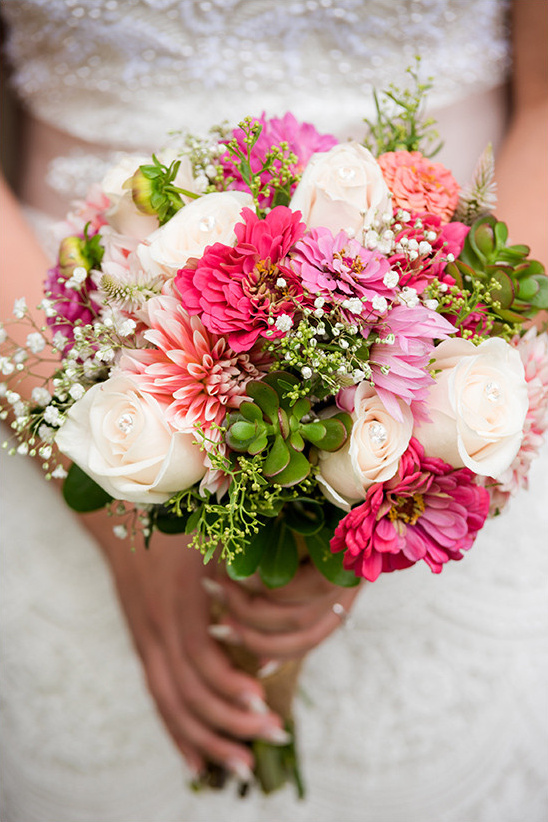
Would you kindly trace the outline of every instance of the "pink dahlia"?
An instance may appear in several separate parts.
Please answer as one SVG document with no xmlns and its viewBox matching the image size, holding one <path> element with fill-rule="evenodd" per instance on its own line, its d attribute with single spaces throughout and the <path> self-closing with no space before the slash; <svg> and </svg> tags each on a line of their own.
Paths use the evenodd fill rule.
<svg viewBox="0 0 548 822">
<path fill-rule="evenodd" d="M 310 294 L 312 302 L 318 295 L 330 302 L 341 304 L 352 298 L 365 299 L 367 312 L 373 311 L 371 303 L 376 296 L 392 301 L 396 295 L 395 289 L 386 286 L 384 280 L 391 267 L 385 257 L 377 251 L 368 250 L 362 247 L 358 241 L 349 237 L 343 230 L 334 237 L 330 230 L 322 227 L 310 230 L 303 239 L 296 244 L 291 255 L 291 267 L 298 275 L 304 288 Z"/>
<path fill-rule="evenodd" d="M 149 300 L 146 305 L 149 328 L 143 335 L 153 348 L 126 350 L 120 363 L 122 369 L 131 372 L 134 380 L 141 390 L 153 395 L 162 404 L 168 403 L 165 417 L 176 430 L 189 430 L 199 423 L 207 430 L 213 425 L 222 423 L 228 410 L 238 408 L 243 400 L 247 383 L 251 380 L 259 379 L 267 370 L 268 362 L 262 353 L 252 351 L 248 354 L 236 353 L 229 346 L 225 338 L 220 338 L 208 332 L 197 316 L 190 317 L 176 297 L 158 296 Z"/>
<path fill-rule="evenodd" d="M 462 559 L 462 553 L 471 547 L 488 514 L 489 506 L 489 495 L 486 489 L 476 484 L 472 472 L 465 468 L 456 470 L 440 459 L 425 458 L 422 445 L 413 437 L 408 448 L 401 458 L 398 473 L 389 481 L 371 486 L 363 503 L 350 511 L 339 523 L 331 542 L 332 552 L 345 551 L 343 566 L 358 575 L 374 582 L 382 572 L 390 572 L 410 566 L 423 559 L 434 573 L 440 573 L 446 561 Z"/>
<path fill-rule="evenodd" d="M 495 513 L 501 510 L 506 504 L 511 496 L 515 495 L 519 489 L 528 487 L 528 476 L 531 464 L 537 456 L 544 441 L 544 436 L 548 426 L 548 337 L 546 333 L 538 334 L 536 328 L 532 328 L 521 338 L 515 338 L 512 343 L 519 351 L 525 370 L 529 405 L 524 426 L 524 433 L 519 452 L 511 465 L 498 481 L 488 477 L 485 483 L 491 494 L 491 512 Z"/>
<path fill-rule="evenodd" d="M 414 403 L 413 411 L 416 417 L 424 416 L 422 404 L 427 398 L 430 386 L 435 382 L 428 370 L 429 363 L 432 358 L 436 340 L 446 339 L 454 333 L 454 328 L 450 322 L 439 314 L 418 303 L 413 307 L 399 304 L 392 307 L 385 316 L 383 324 L 374 327 L 382 340 L 388 339 L 392 342 L 374 343 L 370 350 L 369 366 L 372 370 L 372 381 L 382 402 L 395 419 L 401 419 L 401 413 L 398 402 L 398 398 L 410 405 Z"/>
<path fill-rule="evenodd" d="M 261 125 L 262 129 L 259 137 L 251 151 L 250 164 L 253 172 L 258 173 L 263 167 L 266 156 L 273 146 L 278 146 L 283 142 L 287 143 L 289 149 L 297 158 L 297 162 L 291 166 L 294 173 L 300 173 L 304 168 L 313 154 L 317 152 L 326 152 L 337 144 L 337 140 L 331 135 L 319 133 L 312 124 L 298 122 L 291 113 L 286 113 L 283 118 L 266 118 L 264 112 L 260 118 L 254 118 L 253 122 Z M 221 159 L 226 174 L 234 178 L 234 182 L 230 187 L 247 191 L 248 187 L 243 181 L 240 173 L 227 152 Z M 245 135 L 241 128 L 236 128 L 231 137 L 236 139 L 241 150 L 246 153 L 248 148 L 244 142 Z M 273 191 L 270 196 L 264 198 L 260 203 L 262 208 L 272 205 Z M 267 184 L 272 172 L 264 172 L 261 176 L 262 184 Z M 273 166 L 277 170 L 281 166 L 277 160 Z"/>
<path fill-rule="evenodd" d="M 305 226 L 300 220 L 300 213 L 278 205 L 262 220 L 249 208 L 242 209 L 243 222 L 234 226 L 237 240 L 235 247 L 217 243 L 207 248 L 202 258 L 194 266 L 180 270 L 174 280 L 181 297 L 181 302 L 190 314 L 199 314 L 205 327 L 215 334 L 226 335 L 231 348 L 236 352 L 249 351 L 261 336 L 273 339 L 284 335 L 292 324 L 302 290 L 299 280 L 287 265 L 286 258 L 290 250 L 304 234 Z"/>
<path fill-rule="evenodd" d="M 425 212 L 410 215 L 412 217 L 395 232 L 395 251 L 389 258 L 390 266 L 400 273 L 400 285 L 414 288 L 420 295 L 435 277 L 449 286 L 454 285 L 454 279 L 446 273 L 447 255 L 451 254 L 456 259 L 461 253 L 469 227 L 459 222 L 443 223 L 438 215 Z M 416 259 L 411 259 L 409 253 L 404 252 L 410 248 L 410 241 L 417 254 Z"/>
<path fill-rule="evenodd" d="M 440 163 L 432 162 L 417 151 L 411 152 L 403 151 L 388 152 L 379 156 L 377 160 L 381 168 L 385 181 L 393 195 L 393 206 L 413 212 L 426 211 L 440 216 L 443 223 L 449 222 L 457 205 L 459 194 L 459 186 L 450 171 Z"/>
</svg>

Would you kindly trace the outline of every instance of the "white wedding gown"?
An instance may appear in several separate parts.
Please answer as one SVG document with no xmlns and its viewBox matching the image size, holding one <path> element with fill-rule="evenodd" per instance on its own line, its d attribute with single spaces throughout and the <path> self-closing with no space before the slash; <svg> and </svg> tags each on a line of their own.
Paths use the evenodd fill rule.
<svg viewBox="0 0 548 822">
<path fill-rule="evenodd" d="M 301 755 L 309 794 L 299 803 L 289 789 L 266 799 L 256 794 L 240 801 L 231 793 L 193 795 L 188 789 L 185 767 L 155 711 L 101 555 L 33 466 L 22 458 L 4 459 L 2 635 L 2 822 L 352 822 L 543 822 L 548 812 L 546 785 L 548 750 L 547 547 L 548 453 L 546 449 L 531 471 L 530 490 L 513 501 L 509 511 L 486 526 L 469 555 L 434 577 L 424 566 L 389 575 L 364 588 L 350 623 L 309 656 L 297 705 Z M 69 154 L 48 166 L 58 201 L 101 172 L 79 139 L 108 148 L 159 146 L 167 130 L 187 125 L 196 132 L 225 117 L 233 121 L 247 113 L 291 111 L 340 136 L 360 135 L 372 84 L 400 81 L 417 50 L 436 81 L 435 100 L 447 139 L 446 159 L 464 182 L 488 139 L 499 140 L 504 123 L 503 84 L 509 60 L 503 3 L 490 0 L 399 0 L 284 2 L 132 0 L 4 0 L 15 86 L 35 118 L 30 137 L 48 135 L 47 148 L 29 161 L 31 203 L 46 211 L 55 194 L 37 182 L 38 168 L 63 145 Z"/>
</svg>

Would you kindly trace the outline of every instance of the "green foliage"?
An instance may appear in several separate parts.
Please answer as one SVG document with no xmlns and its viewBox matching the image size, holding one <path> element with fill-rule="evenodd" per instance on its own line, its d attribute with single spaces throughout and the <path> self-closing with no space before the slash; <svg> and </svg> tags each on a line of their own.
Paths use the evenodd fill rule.
<svg viewBox="0 0 548 822">
<path fill-rule="evenodd" d="M 415 65 L 406 69 L 412 80 L 412 88 L 402 90 L 392 83 L 380 96 L 374 90 L 373 94 L 376 111 L 376 120 L 365 120 L 369 130 L 369 136 L 364 140 L 364 144 L 376 157 L 383 153 L 401 150 L 420 151 L 424 156 L 433 157 L 442 147 L 438 134 L 433 128 L 435 121 L 431 119 L 423 119 L 423 110 L 427 92 L 432 88 L 432 82 L 421 82 L 419 78 L 420 58 L 416 57 Z"/>
<path fill-rule="evenodd" d="M 76 267 L 83 267 L 88 271 L 99 268 L 103 257 L 104 251 L 100 241 L 101 239 L 99 234 L 89 235 L 89 231 L 90 223 L 87 223 L 84 229 L 84 237 L 72 236 L 66 237 L 61 241 L 59 249 L 59 264 L 61 272 L 65 277 L 70 277 Z"/>
<path fill-rule="evenodd" d="M 156 156 L 152 155 L 153 163 L 141 165 L 127 184 L 131 189 L 133 200 L 138 210 L 147 215 L 157 215 L 160 226 L 173 217 L 184 205 L 183 196 L 194 199 L 200 195 L 178 187 L 174 184 L 180 165 L 180 161 L 174 161 L 168 166 L 161 163 Z"/>
<path fill-rule="evenodd" d="M 75 511 L 79 513 L 85 513 L 97 510 L 102 508 L 112 501 L 112 497 L 73 462 L 63 483 L 63 496 L 68 505 Z"/>
<path fill-rule="evenodd" d="M 543 265 L 539 261 L 528 259 L 529 249 L 526 245 L 507 245 L 508 235 L 507 225 L 490 214 L 475 221 L 469 232 L 462 252 L 458 260 L 448 265 L 446 271 L 454 277 L 460 289 L 466 289 L 476 282 L 484 286 L 489 292 L 491 299 L 491 310 L 497 322 L 494 329 L 499 334 L 504 323 L 520 323 L 536 314 L 539 310 L 548 309 L 548 282 Z"/>
<path fill-rule="evenodd" d="M 285 487 L 296 485 L 304 480 L 310 473 L 311 465 L 304 451 L 307 442 L 323 450 L 336 451 L 343 445 L 347 438 L 347 414 L 341 413 L 324 420 L 310 420 L 311 404 L 308 399 L 301 398 L 296 401 L 288 398 L 287 394 L 298 382 L 297 378 L 287 372 L 271 372 L 261 381 L 251 381 L 246 390 L 252 401 L 243 403 L 238 413 L 230 415 L 226 439 L 227 444 L 236 452 L 254 455 L 261 454 L 264 459 L 262 474 L 273 483 Z"/>
</svg>

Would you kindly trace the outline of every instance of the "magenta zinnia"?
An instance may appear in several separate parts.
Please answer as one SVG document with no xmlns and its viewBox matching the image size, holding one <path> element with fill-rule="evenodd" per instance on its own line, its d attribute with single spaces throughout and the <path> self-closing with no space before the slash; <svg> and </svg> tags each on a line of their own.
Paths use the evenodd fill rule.
<svg viewBox="0 0 548 822">
<path fill-rule="evenodd" d="M 423 559 L 434 573 L 440 573 L 446 561 L 462 559 L 462 553 L 471 547 L 489 512 L 489 495 L 486 489 L 476 484 L 472 472 L 465 468 L 456 470 L 439 458 L 425 458 L 423 446 L 413 437 L 407 450 L 401 458 L 398 473 L 389 481 L 371 486 L 367 493 L 364 503 L 352 509 L 340 522 L 331 541 L 332 552 L 345 551 L 344 567 L 373 582 L 381 574 L 408 567 Z"/>
<path fill-rule="evenodd" d="M 191 315 L 199 314 L 205 327 L 214 334 L 226 336 L 232 349 L 238 352 L 250 350 L 259 337 L 274 338 L 283 336 L 292 324 L 302 289 L 299 280 L 286 264 L 285 259 L 291 248 L 304 234 L 305 226 L 300 220 L 300 213 L 279 205 L 262 219 L 247 207 L 242 210 L 243 221 L 235 226 L 237 241 L 235 247 L 217 243 L 207 248 L 202 258 L 195 263 L 195 268 L 189 267 L 178 272 L 175 281 L 183 305 Z"/>
<path fill-rule="evenodd" d="M 262 376 L 267 369 L 268 361 L 259 351 L 241 355 L 230 349 L 227 341 L 208 332 L 198 317 L 190 317 L 176 297 L 160 296 L 148 300 L 147 307 L 149 329 L 143 336 L 154 348 L 126 350 L 121 361 L 121 368 L 132 373 L 132 377 L 141 390 L 151 394 L 162 404 L 168 403 L 165 417 L 176 430 L 189 430 L 198 423 L 207 431 L 214 424 L 221 425 L 228 410 L 238 408 L 243 400 L 247 383 Z"/>
</svg>

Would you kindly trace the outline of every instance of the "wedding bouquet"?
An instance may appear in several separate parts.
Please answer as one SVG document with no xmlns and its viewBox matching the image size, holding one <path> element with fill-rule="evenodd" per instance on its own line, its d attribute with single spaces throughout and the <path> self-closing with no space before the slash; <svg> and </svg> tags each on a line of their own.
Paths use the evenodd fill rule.
<svg viewBox="0 0 548 822">
<path fill-rule="evenodd" d="M 124 156 L 66 219 L 56 265 L 48 272 L 44 297 L 45 326 L 33 325 L 24 348 L 11 344 L 5 330 L 1 370 L 12 380 L 34 371 L 35 362 L 53 350 L 58 360 L 27 403 L 13 387 L 3 386 L 4 401 L 13 408 L 17 452 L 40 455 L 47 477 L 63 478 L 66 502 L 80 512 L 107 506 L 121 518 L 114 529 L 119 536 L 187 532 L 206 562 L 216 556 L 235 581 L 256 574 L 271 589 L 289 583 L 302 561 L 312 562 L 331 582 L 347 586 L 424 561 L 436 574 L 470 548 L 489 514 L 497 513 L 518 487 L 526 485 L 528 468 L 542 440 L 548 396 L 548 337 L 522 324 L 548 305 L 548 279 L 525 245 L 509 245 L 507 227 L 494 216 L 493 156 L 486 151 L 468 188 L 461 191 L 449 169 L 429 158 L 431 128 L 418 120 L 418 93 L 389 91 L 390 113 L 377 98 L 379 119 L 365 143 L 340 142 L 291 116 L 247 118 L 234 131 L 218 126 L 205 138 L 179 135 L 173 148 L 151 157 Z M 292 777 L 301 791 L 293 746 L 274 748 L 255 742 L 258 781 L 267 792 Z M 17 318 L 35 323 L 22 298 L 13 309 Z M 73 461 L 67 473 L 58 452 Z"/>
</svg>

